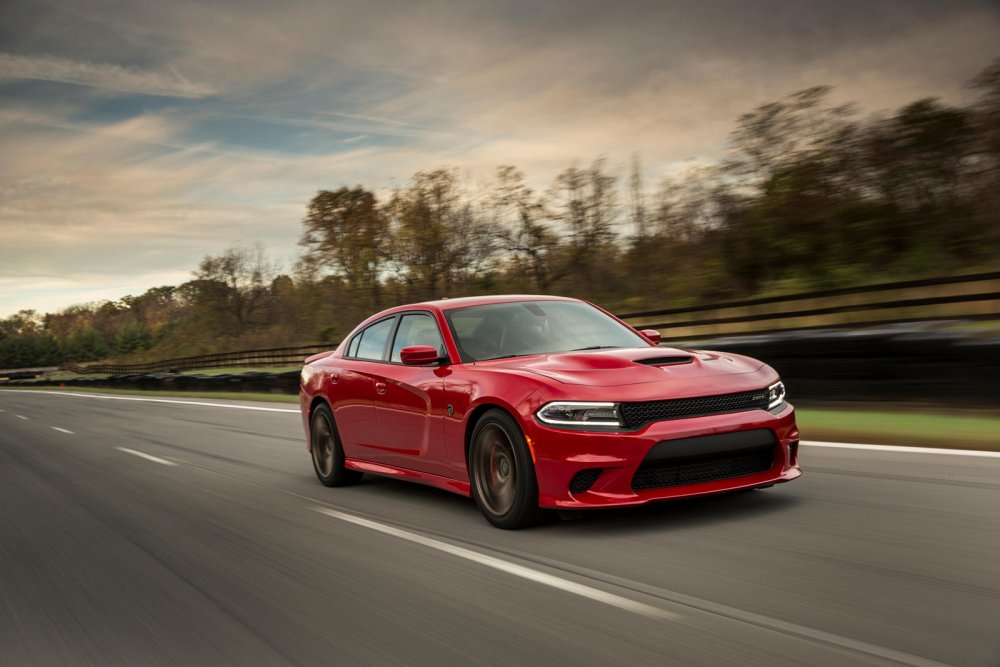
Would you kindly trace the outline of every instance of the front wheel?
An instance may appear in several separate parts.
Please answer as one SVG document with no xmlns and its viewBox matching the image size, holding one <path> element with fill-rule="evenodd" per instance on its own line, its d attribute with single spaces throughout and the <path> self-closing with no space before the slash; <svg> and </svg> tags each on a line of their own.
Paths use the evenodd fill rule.
<svg viewBox="0 0 1000 667">
<path fill-rule="evenodd" d="M 528 447 L 520 428 L 510 415 L 498 409 L 493 409 L 485 413 L 477 423 L 473 432 L 469 458 L 469 470 L 473 498 L 486 519 L 494 526 L 505 529 L 516 529 L 537 523 L 543 515 L 538 506 L 538 490 L 535 472 Z"/>
<path fill-rule="evenodd" d="M 347 486 L 357 483 L 363 475 L 360 471 L 350 470 L 345 467 L 345 458 L 331 412 L 325 404 L 316 406 L 311 419 L 310 438 L 312 458 L 315 472 L 320 482 L 329 487 Z"/>
</svg>

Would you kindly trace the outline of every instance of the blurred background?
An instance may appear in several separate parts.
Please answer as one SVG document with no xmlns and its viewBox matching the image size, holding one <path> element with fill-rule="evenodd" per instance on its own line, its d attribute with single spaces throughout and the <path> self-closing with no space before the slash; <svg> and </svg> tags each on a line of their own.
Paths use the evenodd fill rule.
<svg viewBox="0 0 1000 667">
<path fill-rule="evenodd" d="M 723 159 L 650 184 L 637 153 L 624 174 L 603 158 L 562 170 L 544 190 L 533 190 L 518 166 L 499 166 L 492 181 L 477 188 L 466 184 L 458 169 L 441 168 L 415 173 L 406 184 L 380 197 L 375 188 L 359 185 L 321 191 L 304 203 L 298 259 L 291 268 L 280 265 L 260 244 L 236 245 L 198 262 L 189 281 L 114 300 L 78 305 L 47 314 L 26 309 L 3 319 L 0 365 L 46 365 L 64 360 L 133 359 L 234 349 L 336 341 L 356 323 L 378 309 L 405 302 L 488 293 L 534 293 L 571 295 L 591 300 L 614 312 L 716 307 L 719 303 L 1000 270 L 1000 64 L 997 60 L 969 82 L 977 96 L 968 106 L 954 106 L 933 98 L 918 99 L 889 114 L 863 116 L 851 105 L 831 105 L 827 87 L 809 88 L 751 110 L 735 119 Z M 996 300 L 956 309 L 944 299 L 907 312 L 913 317 L 997 313 Z M 773 321 L 716 330 L 667 323 L 662 326 L 665 338 L 774 329 Z M 961 295 L 969 284 L 956 279 L 957 286 L 921 285 L 911 291 L 876 295 L 887 309 L 895 298 Z M 855 303 L 848 289 L 835 296 L 820 295 L 824 306 Z M 807 325 L 850 322 L 851 317 L 808 320 Z M 997 279 L 973 287 L 989 293 Z M 883 319 L 882 309 L 867 319 Z"/>
</svg>

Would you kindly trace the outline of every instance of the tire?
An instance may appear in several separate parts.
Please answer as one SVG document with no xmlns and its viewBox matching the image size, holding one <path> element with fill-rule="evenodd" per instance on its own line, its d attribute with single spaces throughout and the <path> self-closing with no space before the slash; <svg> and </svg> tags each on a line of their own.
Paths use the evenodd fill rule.
<svg viewBox="0 0 1000 667">
<path fill-rule="evenodd" d="M 498 409 L 492 409 L 482 415 L 473 430 L 469 454 L 469 474 L 473 499 L 486 519 L 496 527 L 504 529 L 517 529 L 538 523 L 544 516 L 538 505 L 538 488 L 534 467 L 527 444 L 521 431 L 514 419 L 507 413 Z"/>
<path fill-rule="evenodd" d="M 310 423 L 310 448 L 314 469 L 320 482 L 329 487 L 337 487 L 353 485 L 361 480 L 363 473 L 345 468 L 345 457 L 331 411 L 327 405 L 320 403 L 313 412 Z"/>
</svg>

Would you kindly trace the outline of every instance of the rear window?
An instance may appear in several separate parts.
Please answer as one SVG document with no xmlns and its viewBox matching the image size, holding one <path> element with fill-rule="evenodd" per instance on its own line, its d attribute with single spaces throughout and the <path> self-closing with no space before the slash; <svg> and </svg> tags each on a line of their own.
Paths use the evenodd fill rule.
<svg viewBox="0 0 1000 667">
<path fill-rule="evenodd" d="M 365 329 L 356 337 L 357 343 L 357 349 L 353 355 L 348 355 L 359 359 L 383 361 L 385 349 L 395 318 L 391 317 L 371 325 Z"/>
<path fill-rule="evenodd" d="M 357 351 L 359 343 L 360 343 L 361 335 L 359 334 L 353 337 L 349 344 L 346 354 L 346 356 L 352 357 L 356 356 Z"/>
</svg>

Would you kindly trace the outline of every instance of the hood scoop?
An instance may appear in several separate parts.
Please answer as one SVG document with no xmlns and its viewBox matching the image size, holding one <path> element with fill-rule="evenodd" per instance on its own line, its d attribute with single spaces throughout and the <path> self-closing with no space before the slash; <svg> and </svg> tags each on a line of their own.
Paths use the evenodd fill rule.
<svg viewBox="0 0 1000 667">
<path fill-rule="evenodd" d="M 683 364 L 693 362 L 693 357 L 689 355 L 673 355 L 671 356 L 660 356 L 634 360 L 635 363 L 652 366 L 661 366 Z"/>
<path fill-rule="evenodd" d="M 596 387 L 612 387 L 653 383 L 693 381 L 697 383 L 708 382 L 705 378 L 754 372 L 762 366 L 761 362 L 736 355 L 721 358 L 708 364 L 703 352 L 669 348 L 648 348 L 621 348 L 538 355 L 484 361 L 483 367 L 538 374 L 566 384 Z"/>
</svg>

